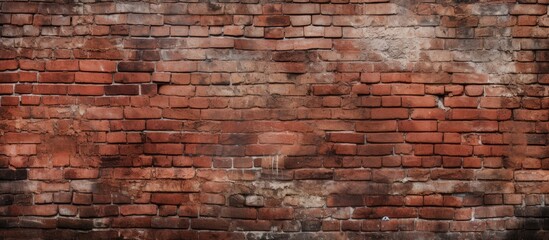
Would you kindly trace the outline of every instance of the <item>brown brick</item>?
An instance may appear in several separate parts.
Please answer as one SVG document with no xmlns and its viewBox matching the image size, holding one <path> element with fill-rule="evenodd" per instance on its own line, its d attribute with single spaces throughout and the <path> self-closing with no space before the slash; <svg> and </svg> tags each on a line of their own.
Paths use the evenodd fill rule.
<svg viewBox="0 0 549 240">
<path fill-rule="evenodd" d="M 265 16 L 258 16 L 254 17 L 254 21 L 253 22 L 254 26 L 261 27 L 280 27 L 289 26 L 290 24 L 290 18 L 291 17 L 287 16 L 267 15 Z"/>
</svg>

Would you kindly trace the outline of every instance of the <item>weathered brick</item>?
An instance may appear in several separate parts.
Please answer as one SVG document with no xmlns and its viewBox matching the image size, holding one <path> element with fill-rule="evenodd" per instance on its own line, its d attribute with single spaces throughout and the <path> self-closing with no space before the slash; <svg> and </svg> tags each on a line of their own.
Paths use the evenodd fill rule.
<svg viewBox="0 0 549 240">
<path fill-rule="evenodd" d="M 191 227 L 192 229 L 205 230 L 228 230 L 229 226 L 229 222 L 227 220 L 223 219 L 198 218 L 200 219 L 192 219 L 191 222 Z"/>
<path fill-rule="evenodd" d="M 258 218 L 261 219 L 281 220 L 288 219 L 292 219 L 294 214 L 294 212 L 293 208 L 260 208 L 258 212 Z"/>
<path fill-rule="evenodd" d="M 489 207 L 479 207 L 475 208 L 475 215 L 474 213 L 475 218 L 481 218 L 479 219 L 485 218 L 504 217 L 508 217 L 513 216 L 514 212 L 514 210 L 512 206 L 491 206 Z"/>
<path fill-rule="evenodd" d="M 289 16 L 288 16 L 266 15 L 268 16 L 258 16 L 254 17 L 254 21 L 253 22 L 254 26 L 261 27 L 281 27 L 288 26 L 291 24 Z"/>
<path fill-rule="evenodd" d="M 127 17 L 127 22 L 128 24 L 149 25 L 162 25 L 163 23 L 163 17 L 162 15 L 142 14 L 128 14 Z"/>
<path fill-rule="evenodd" d="M 357 10 L 357 12 L 359 12 L 363 14 L 372 15 L 384 15 L 397 14 L 398 12 L 398 5 L 391 3 L 375 3 L 377 4 L 373 4 L 361 5 Z"/>
<path fill-rule="evenodd" d="M 152 204 L 146 205 L 140 204 L 142 205 L 124 205 L 120 206 L 119 211 L 120 209 L 120 214 L 124 216 L 131 215 L 156 215 L 157 211 L 157 206 Z"/>
<path fill-rule="evenodd" d="M 516 4 L 512 6 L 510 10 L 510 14 L 515 15 L 543 15 L 547 13 L 547 7 L 543 5 L 531 4 Z"/>
<path fill-rule="evenodd" d="M 119 108 L 113 108 L 93 107 L 95 108 L 90 108 L 86 110 L 86 112 L 85 117 L 89 119 L 122 119 L 123 117 L 123 110 Z"/>
<path fill-rule="evenodd" d="M 77 72 L 75 75 L 75 82 L 80 83 L 99 83 L 108 84 L 112 83 L 113 79 L 113 78 L 112 74 L 106 73 L 87 73 Z"/>
<path fill-rule="evenodd" d="M 72 3 L 0 2 L 0 20 L 2 40 L 0 70 L 0 183 L 0 236 L 7 238 L 80 238 L 245 239 L 268 238 L 279 239 L 398 238 L 404 235 L 419 239 L 474 238 L 543 238 L 549 162 L 547 153 L 549 60 L 547 0 L 520 0 L 515 3 L 486 1 L 424 1 L 408 5 L 387 0 L 327 0 L 280 2 L 245 0 L 241 2 L 89 2 Z"/>
<path fill-rule="evenodd" d="M 157 108 L 125 108 L 124 111 L 124 117 L 128 119 L 143 119 L 160 118 L 162 114 L 161 110 Z"/>
<path fill-rule="evenodd" d="M 39 74 L 39 82 L 52 83 L 71 83 L 75 81 L 75 74 L 73 73 L 57 73 L 47 72 L 43 72 Z"/>
</svg>

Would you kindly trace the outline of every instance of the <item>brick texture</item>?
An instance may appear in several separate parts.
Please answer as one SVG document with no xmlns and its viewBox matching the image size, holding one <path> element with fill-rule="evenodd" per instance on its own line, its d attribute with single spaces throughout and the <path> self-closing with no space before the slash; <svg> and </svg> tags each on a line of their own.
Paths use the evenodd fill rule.
<svg viewBox="0 0 549 240">
<path fill-rule="evenodd" d="M 500 239 L 549 239 L 549 20 L 547 0 L 466 1 L 460 0 L 358 0 L 112 1 L 52 1 L 0 1 L 0 238 L 5 239 Z"/>
</svg>

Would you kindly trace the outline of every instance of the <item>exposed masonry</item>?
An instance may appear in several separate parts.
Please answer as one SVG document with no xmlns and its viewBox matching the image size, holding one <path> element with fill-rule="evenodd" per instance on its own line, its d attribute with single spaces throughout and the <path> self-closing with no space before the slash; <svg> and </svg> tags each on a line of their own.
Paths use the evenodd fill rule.
<svg viewBox="0 0 549 240">
<path fill-rule="evenodd" d="M 435 239 L 549 239 L 549 29 L 548 0 L 307 0 L 293 1 L 262 0 L 178 2 L 157 0 L 104 2 L 59 0 L 30 2 L 0 1 L 0 239 Z"/>
</svg>

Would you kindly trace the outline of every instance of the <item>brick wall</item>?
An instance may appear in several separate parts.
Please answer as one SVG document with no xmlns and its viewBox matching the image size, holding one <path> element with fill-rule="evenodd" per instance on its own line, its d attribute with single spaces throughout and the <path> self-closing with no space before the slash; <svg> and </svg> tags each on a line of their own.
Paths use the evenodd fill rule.
<svg viewBox="0 0 549 240">
<path fill-rule="evenodd" d="M 549 21 L 547 0 L 414 0 L 318 0 L 304 1 L 253 0 L 189 3 L 156 0 L 101 2 L 93 0 L 30 2 L 0 1 L 0 235 L 2 239 L 22 238 L 69 239 L 305 239 L 549 239 L 549 230 Z"/>
</svg>

